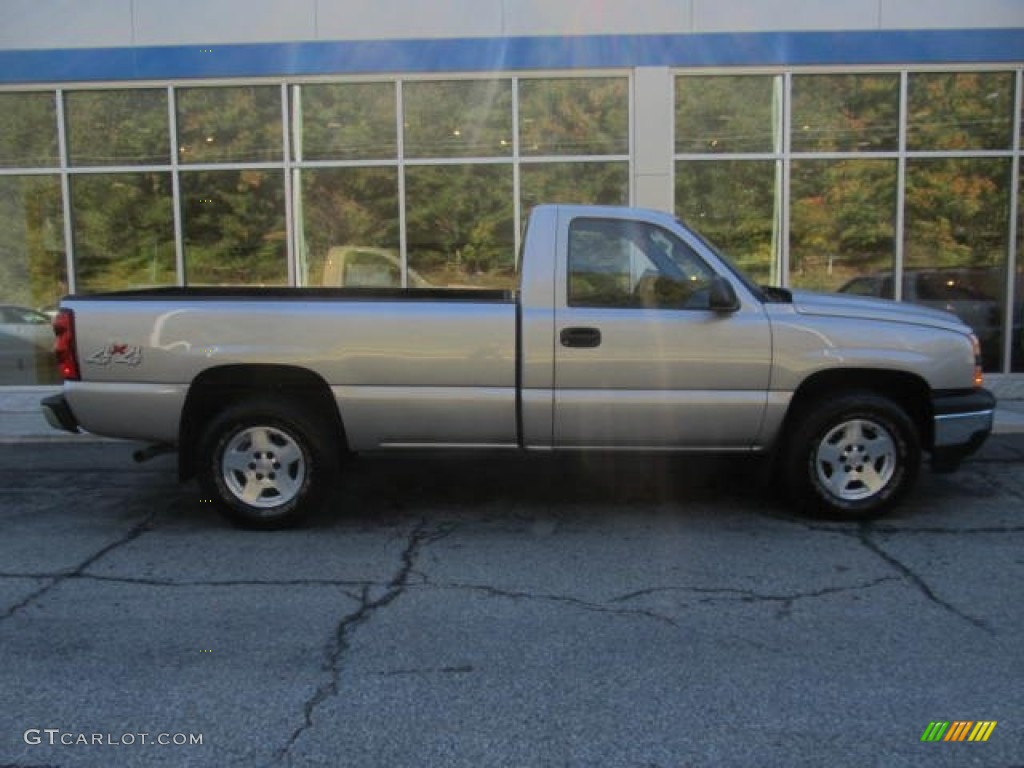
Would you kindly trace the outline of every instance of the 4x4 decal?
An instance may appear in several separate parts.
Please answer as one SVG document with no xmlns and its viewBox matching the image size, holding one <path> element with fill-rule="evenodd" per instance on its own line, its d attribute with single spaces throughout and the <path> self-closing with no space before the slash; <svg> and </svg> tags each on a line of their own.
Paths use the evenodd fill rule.
<svg viewBox="0 0 1024 768">
<path fill-rule="evenodd" d="M 138 345 L 131 345 L 120 343 L 110 343 L 87 358 L 86 362 L 93 365 L 106 366 L 113 364 L 122 364 L 134 367 L 140 364 L 142 360 L 142 347 Z"/>
</svg>

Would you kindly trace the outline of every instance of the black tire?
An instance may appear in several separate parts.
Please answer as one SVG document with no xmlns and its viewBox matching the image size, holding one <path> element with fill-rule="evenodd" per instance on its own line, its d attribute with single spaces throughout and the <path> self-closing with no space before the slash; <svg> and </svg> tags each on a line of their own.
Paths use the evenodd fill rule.
<svg viewBox="0 0 1024 768">
<path fill-rule="evenodd" d="M 915 425 L 903 409 L 890 399 L 868 392 L 849 392 L 827 399 L 817 400 L 802 410 L 787 444 L 784 467 L 789 493 L 802 512 L 849 521 L 861 521 L 878 517 L 893 507 L 913 485 L 917 478 L 921 461 L 920 439 Z"/>
<path fill-rule="evenodd" d="M 338 465 L 336 438 L 306 409 L 288 400 L 268 397 L 254 397 L 231 406 L 212 419 L 201 436 L 197 453 L 197 473 L 202 491 L 217 504 L 221 512 L 236 525 L 247 528 L 269 530 L 293 527 L 320 504 Z"/>
</svg>

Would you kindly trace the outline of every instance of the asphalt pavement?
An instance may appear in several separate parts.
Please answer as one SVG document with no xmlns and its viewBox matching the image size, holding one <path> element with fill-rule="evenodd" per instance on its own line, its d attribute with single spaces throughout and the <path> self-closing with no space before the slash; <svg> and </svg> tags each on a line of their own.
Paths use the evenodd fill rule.
<svg viewBox="0 0 1024 768">
<path fill-rule="evenodd" d="M 997 435 L 955 475 L 924 474 L 917 489 L 894 515 L 870 525 L 847 525 L 800 518 L 760 484 L 751 461 L 696 458 L 483 456 L 361 458 L 352 463 L 322 512 L 301 530 L 265 534 L 233 529 L 212 512 L 193 483 L 177 484 L 171 456 L 134 465 L 129 444 L 92 440 L 11 440 L 0 449 L 0 766 L 84 768 L 119 766 L 377 766 L 389 768 L 527 766 L 1019 766 L 1024 764 L 1024 605 L 1019 596 L 1024 577 L 1024 434 Z M 985 742 L 921 741 L 943 722 L 996 723 Z"/>
</svg>

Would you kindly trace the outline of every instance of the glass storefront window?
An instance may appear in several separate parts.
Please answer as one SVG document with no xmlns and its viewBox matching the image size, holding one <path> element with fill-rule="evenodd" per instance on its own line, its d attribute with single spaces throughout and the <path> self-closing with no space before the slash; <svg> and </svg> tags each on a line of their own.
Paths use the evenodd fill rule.
<svg viewBox="0 0 1024 768">
<path fill-rule="evenodd" d="M 78 292 L 82 293 L 176 284 L 176 273 L 171 178 L 169 173 L 76 174 L 71 180 L 71 198 L 73 209 L 73 239 L 76 257 L 76 283 Z"/>
<path fill-rule="evenodd" d="M 913 73 L 909 76 L 907 145 L 909 150 L 988 150 L 1009 149 L 1012 139 L 1015 78 L 1013 72 L 962 72 L 958 73 Z"/>
<path fill-rule="evenodd" d="M 408 257 L 411 286 L 414 282 L 413 277 L 435 287 L 488 288 L 509 288 L 515 285 L 513 172 L 511 164 L 477 165 L 414 166 L 406 169 L 406 206 Z"/>
<path fill-rule="evenodd" d="M 893 296 L 892 276 L 896 243 L 895 218 L 897 199 L 897 162 L 893 160 L 851 160 L 793 160 L 791 172 L 790 250 L 790 280 L 792 285 L 815 290 L 844 292 L 889 298 Z"/>
<path fill-rule="evenodd" d="M 953 311 L 974 329 L 981 342 L 985 369 L 997 370 L 1001 357 L 1006 264 L 1008 249 L 1010 160 L 971 157 L 967 159 L 912 159 L 907 163 L 904 299 Z"/>
<path fill-rule="evenodd" d="M 525 156 L 620 155 L 628 154 L 628 113 L 629 109 L 628 82 L 627 78 L 567 78 L 563 79 L 523 79 L 519 85 L 520 153 Z"/>
<path fill-rule="evenodd" d="M 56 175 L 0 176 L 0 385 L 24 385 L 56 383 L 59 379 L 53 354 L 53 335 L 46 312 L 52 312 L 57 302 L 68 290 L 64 244 L 60 181 Z"/>
<path fill-rule="evenodd" d="M 59 166 L 59 159 L 55 96 L 53 92 L 22 92 L 16 93 L 0 93 L 0 168 L 29 168 L 34 167 L 51 168 Z"/>
<path fill-rule="evenodd" d="M 526 164 L 521 165 L 520 183 L 523 221 L 535 205 L 545 203 L 613 205 L 627 205 L 629 200 L 628 164 L 624 162 L 555 162 Z"/>
<path fill-rule="evenodd" d="M 182 173 L 181 180 L 186 282 L 191 285 L 287 285 L 288 279 L 283 173 L 276 170 L 225 170 Z"/>
<path fill-rule="evenodd" d="M 398 177 L 396 168 L 336 168 L 299 171 L 296 188 L 301 190 L 301 228 L 299 240 L 300 261 L 298 283 L 303 286 L 384 286 L 397 287 L 402 285 L 399 225 Z"/>
<path fill-rule="evenodd" d="M 302 105 L 297 113 L 302 121 L 296 124 L 293 138 L 295 158 L 306 161 L 391 159 L 397 156 L 396 115 L 395 87 L 393 83 L 348 83 L 295 86 L 292 97 Z"/>
<path fill-rule="evenodd" d="M 176 92 L 179 161 L 183 163 L 233 163 L 282 161 L 283 148 L 281 89 L 276 86 L 233 86 L 223 87 L 180 88 Z"/>
<path fill-rule="evenodd" d="M 60 181 L 56 175 L 34 176 L 0 176 L 0 303 L 17 304 L 39 309 L 50 307 L 68 291 Z"/>
<path fill-rule="evenodd" d="M 777 76 L 747 75 L 729 76 L 678 76 L 675 83 L 676 154 L 769 153 L 781 150 L 780 126 L 782 78 Z"/>
<path fill-rule="evenodd" d="M 76 166 L 167 165 L 170 161 L 170 145 L 166 90 L 148 89 L 70 92 L 65 95 L 65 119 L 67 123 L 69 162 Z"/>
<path fill-rule="evenodd" d="M 758 283 L 777 283 L 779 279 L 775 267 L 779 250 L 779 216 L 776 191 L 780 184 L 781 165 L 775 161 L 703 160 L 677 162 L 675 195 L 677 216 L 713 242 L 727 254 Z"/>
<path fill-rule="evenodd" d="M 794 152 L 848 152 L 893 151 L 898 150 L 900 85 L 899 74 L 886 75 L 795 75 L 792 80 L 791 147 Z"/>
<path fill-rule="evenodd" d="M 66 247 L 71 247 L 75 289 L 84 292 L 166 284 L 335 285 L 510 287 L 516 279 L 515 220 L 523 226 L 536 203 L 629 204 L 635 175 L 655 172 L 631 164 L 630 121 L 651 119 L 655 110 L 631 116 L 630 77 L 623 73 L 539 73 L 384 77 L 282 84 L 125 84 L 0 92 L 0 303 L 33 310 L 51 307 L 68 289 Z M 953 309 L 982 337 L 987 370 L 1024 370 L 1024 216 L 1010 205 L 1011 168 L 1021 163 L 1013 131 L 1024 135 L 1024 116 L 1014 114 L 1020 70 L 991 66 L 987 72 L 966 66 L 945 71 L 816 71 L 676 74 L 666 99 L 674 96 L 674 212 L 733 256 L 757 281 L 902 299 Z M 174 177 L 178 178 L 184 274 L 176 273 Z M 1010 215 L 1019 220 L 1015 274 L 1008 268 Z M 903 247 L 903 274 L 893 276 L 897 246 Z M 292 199 L 284 198 L 289 173 Z"/>
<path fill-rule="evenodd" d="M 425 158 L 508 157 L 513 153 L 512 84 L 510 79 L 496 80 L 418 81 L 403 83 L 404 129 L 404 146 L 406 158 Z"/>
</svg>

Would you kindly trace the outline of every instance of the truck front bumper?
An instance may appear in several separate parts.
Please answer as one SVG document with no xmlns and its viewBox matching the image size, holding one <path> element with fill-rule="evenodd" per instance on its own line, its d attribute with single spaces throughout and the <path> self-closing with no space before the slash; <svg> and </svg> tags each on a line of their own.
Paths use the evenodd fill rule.
<svg viewBox="0 0 1024 768">
<path fill-rule="evenodd" d="M 988 390 L 978 388 L 967 392 L 941 393 L 933 396 L 934 434 L 932 453 L 932 466 L 937 471 L 953 471 L 963 459 L 976 451 L 985 441 L 992 431 L 996 399 Z"/>
<path fill-rule="evenodd" d="M 51 427 L 74 433 L 80 432 L 77 420 L 63 395 L 58 394 L 44 398 L 41 402 L 41 409 L 46 420 Z"/>
</svg>

